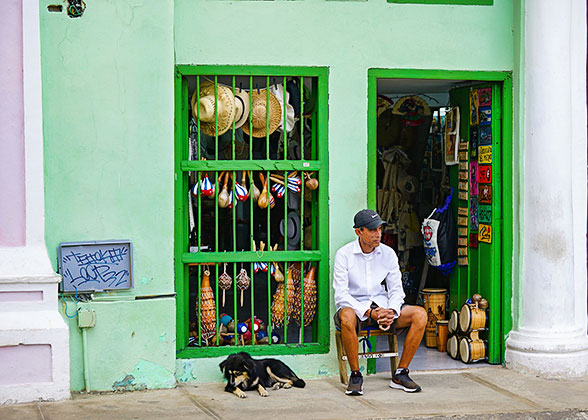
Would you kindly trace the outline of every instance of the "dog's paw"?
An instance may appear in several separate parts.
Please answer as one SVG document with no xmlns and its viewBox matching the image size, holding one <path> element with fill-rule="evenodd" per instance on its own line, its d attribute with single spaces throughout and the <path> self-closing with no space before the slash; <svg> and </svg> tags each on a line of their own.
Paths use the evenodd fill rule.
<svg viewBox="0 0 588 420">
<path fill-rule="evenodd" d="M 268 392 L 267 391 L 262 385 L 258 385 L 258 391 L 260 396 L 265 397 L 269 396 Z"/>
<path fill-rule="evenodd" d="M 290 382 L 286 382 L 288 383 L 284 383 L 283 386 L 284 389 L 288 389 L 292 387 L 292 383 Z"/>
<path fill-rule="evenodd" d="M 245 392 L 238 388 L 237 388 L 233 391 L 234 395 L 235 395 L 240 398 L 246 398 L 247 396 L 247 394 Z"/>
<path fill-rule="evenodd" d="M 278 390 L 282 388 L 283 387 L 283 383 L 277 382 L 273 385 L 273 389 L 276 390 Z"/>
</svg>

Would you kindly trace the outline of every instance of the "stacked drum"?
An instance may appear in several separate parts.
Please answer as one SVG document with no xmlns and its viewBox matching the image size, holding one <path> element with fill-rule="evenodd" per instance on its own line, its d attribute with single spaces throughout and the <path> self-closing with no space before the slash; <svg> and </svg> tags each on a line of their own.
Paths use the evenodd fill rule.
<svg viewBox="0 0 588 420">
<path fill-rule="evenodd" d="M 448 327 L 450 336 L 447 343 L 447 350 L 450 356 L 455 359 L 460 358 L 465 364 L 487 359 L 487 340 L 484 340 L 479 337 L 480 332 L 487 330 L 488 322 L 488 302 L 476 293 L 468 303 L 463 305 L 460 312 L 454 310 L 451 315 Z"/>
<path fill-rule="evenodd" d="M 428 319 L 425 334 L 425 345 L 428 347 L 438 347 L 437 336 L 438 327 L 437 326 L 438 321 L 442 321 L 445 320 L 445 311 L 447 295 L 447 289 L 424 288 L 422 291 L 424 307 L 427 313 Z"/>
</svg>

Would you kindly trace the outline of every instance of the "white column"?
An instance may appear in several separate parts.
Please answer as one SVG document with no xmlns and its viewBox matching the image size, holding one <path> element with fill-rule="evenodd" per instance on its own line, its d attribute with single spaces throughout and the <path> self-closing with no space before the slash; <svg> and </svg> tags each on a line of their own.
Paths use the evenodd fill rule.
<svg viewBox="0 0 588 420">
<path fill-rule="evenodd" d="M 514 327 L 507 340 L 505 357 L 507 367 L 549 377 L 572 377 L 588 374 L 588 347 L 586 305 L 586 97 L 586 2 L 574 0 L 531 0 L 525 2 L 524 127 L 524 153 L 522 244 L 522 277 L 514 282 L 521 300 L 513 302 L 513 306 L 519 309 L 519 318 L 514 320 Z"/>
<path fill-rule="evenodd" d="M 22 16 L 22 95 L 24 139 L 24 177 L 25 227 L 24 243 L 0 247 L 0 404 L 45 400 L 57 400 L 69 397 L 69 330 L 58 310 L 58 296 L 57 289 L 60 278 L 53 270 L 48 257 L 44 237 L 44 196 L 41 62 L 39 0 L 18 0 L 10 3 L 13 8 L 22 7 L 22 13 L 9 14 L 5 19 L 17 19 Z M 7 137 L 3 141 L 22 142 L 22 137 Z M 13 174 L 5 173 L 9 181 Z"/>
</svg>

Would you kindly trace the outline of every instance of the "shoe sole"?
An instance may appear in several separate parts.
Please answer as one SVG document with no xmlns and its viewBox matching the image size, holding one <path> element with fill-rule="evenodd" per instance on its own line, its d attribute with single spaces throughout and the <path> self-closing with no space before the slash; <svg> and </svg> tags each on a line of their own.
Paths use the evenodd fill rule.
<svg viewBox="0 0 588 420">
<path fill-rule="evenodd" d="M 359 391 L 346 391 L 345 394 L 351 396 L 359 396 L 363 395 L 363 390 Z"/>
<path fill-rule="evenodd" d="M 421 390 L 421 388 L 419 387 L 414 389 L 408 388 L 400 384 L 394 383 L 396 382 L 391 381 L 389 385 L 391 388 L 395 389 L 399 389 L 409 393 L 420 392 Z"/>
</svg>

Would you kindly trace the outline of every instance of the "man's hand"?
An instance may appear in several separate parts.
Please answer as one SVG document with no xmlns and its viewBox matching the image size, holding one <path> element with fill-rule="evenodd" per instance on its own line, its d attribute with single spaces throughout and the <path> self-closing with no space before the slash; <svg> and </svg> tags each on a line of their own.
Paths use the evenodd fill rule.
<svg viewBox="0 0 588 420">
<path fill-rule="evenodd" d="M 388 309 L 379 307 L 371 310 L 371 316 L 378 324 L 381 329 L 385 331 L 388 330 L 391 325 L 394 321 L 396 313 L 393 309 Z"/>
</svg>

